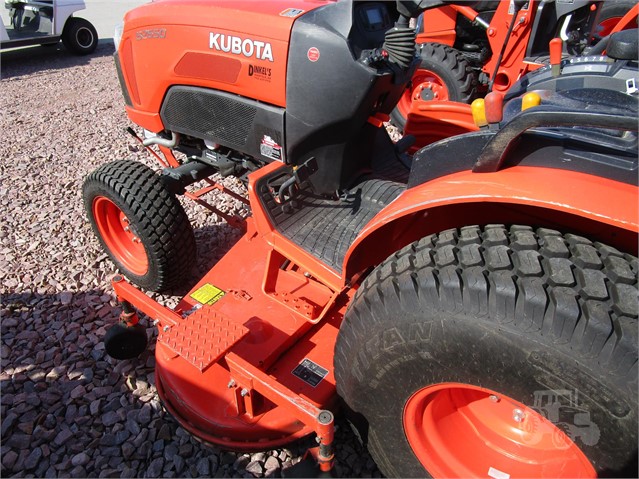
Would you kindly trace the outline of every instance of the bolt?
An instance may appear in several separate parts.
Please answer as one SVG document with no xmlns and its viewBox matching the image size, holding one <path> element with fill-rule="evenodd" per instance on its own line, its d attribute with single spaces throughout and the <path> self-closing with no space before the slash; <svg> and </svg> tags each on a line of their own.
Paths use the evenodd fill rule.
<svg viewBox="0 0 639 479">
<path fill-rule="evenodd" d="M 227 385 L 227 388 L 233 388 L 236 384 L 236 383 L 232 378 Z"/>
<path fill-rule="evenodd" d="M 308 272 L 305 272 L 304 275 L 306 278 L 310 278 L 311 276 L 312 275 Z"/>
<path fill-rule="evenodd" d="M 152 325 L 155 326 L 160 323 L 160 320 L 158 319 L 156 319 L 152 321 Z"/>
<path fill-rule="evenodd" d="M 499 400 L 500 400 L 498 396 L 494 395 L 490 395 L 489 398 L 492 402 L 499 402 Z"/>
<path fill-rule="evenodd" d="M 127 232 L 131 231 L 130 230 L 130 229 L 127 225 L 125 228 L 124 226 L 124 231 Z"/>
<path fill-rule="evenodd" d="M 138 237 L 134 236 L 133 238 L 133 242 L 136 243 L 141 243 L 141 241 Z"/>
<path fill-rule="evenodd" d="M 524 420 L 525 416 L 525 413 L 520 409 L 514 409 L 513 412 L 513 420 L 514 418 L 515 422 L 520 423 Z"/>
<path fill-rule="evenodd" d="M 331 423 L 334 419 L 333 413 L 327 410 L 322 410 L 319 414 L 317 418 L 319 423 L 323 425 L 326 425 Z"/>
<path fill-rule="evenodd" d="M 122 221 L 128 223 L 130 222 L 128 218 L 129 217 L 124 217 L 123 216 Z"/>
<path fill-rule="evenodd" d="M 163 331 L 166 332 L 168 332 L 170 330 L 170 326 L 167 325 L 163 327 Z"/>
<path fill-rule="evenodd" d="M 245 397 L 249 395 L 249 390 L 245 388 L 243 389 L 242 389 L 240 394 L 241 394 L 242 397 Z"/>
</svg>

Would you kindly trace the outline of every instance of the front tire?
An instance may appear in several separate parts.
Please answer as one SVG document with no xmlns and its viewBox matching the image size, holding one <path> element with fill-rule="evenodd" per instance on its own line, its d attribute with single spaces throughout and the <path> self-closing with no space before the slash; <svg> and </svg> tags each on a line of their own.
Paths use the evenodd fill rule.
<svg viewBox="0 0 639 479">
<path fill-rule="evenodd" d="M 122 273 L 134 283 L 150 291 L 164 291 L 182 285 L 195 261 L 196 246 L 192 228 L 187 216 L 177 198 L 166 189 L 159 176 L 143 164 L 132 161 L 121 160 L 105 164 L 90 174 L 85 181 L 83 189 L 84 204 L 91 224 L 104 249 Z"/>
<path fill-rule="evenodd" d="M 615 0 L 613 1 L 606 1 L 602 2 L 596 20 L 596 26 L 594 30 L 594 37 L 595 43 L 604 37 L 610 34 L 622 17 L 636 4 L 636 0 Z"/>
<path fill-rule="evenodd" d="M 69 17 L 66 22 L 62 34 L 62 41 L 65 47 L 74 53 L 81 55 L 86 55 L 95 51 L 98 44 L 98 35 L 96 30 L 92 24 L 83 18 L 75 17 Z"/>
<path fill-rule="evenodd" d="M 480 477 L 504 473 L 512 477 L 547 477 L 609 475 L 637 476 L 637 258 L 578 236 L 520 226 L 453 229 L 415 242 L 387 259 L 367 277 L 353 299 L 340 330 L 335 350 L 335 374 L 337 390 L 350 408 L 367 418 L 369 448 L 382 471 L 388 476 L 411 477 L 435 476 Z M 559 422 L 582 422 L 586 416 L 601 435 L 593 446 L 577 437 L 562 448 L 555 446 Z M 559 418 L 546 419 L 532 408 L 560 412 Z"/>
<path fill-rule="evenodd" d="M 476 81 L 468 62 L 459 51 L 446 45 L 435 43 L 425 43 L 420 46 L 420 65 L 415 72 L 410 84 L 405 90 L 396 107 L 391 113 L 391 118 L 396 127 L 401 129 L 405 127 L 407 116 L 413 102 L 418 101 L 452 101 L 464 103 L 470 103 L 474 98 Z"/>
</svg>

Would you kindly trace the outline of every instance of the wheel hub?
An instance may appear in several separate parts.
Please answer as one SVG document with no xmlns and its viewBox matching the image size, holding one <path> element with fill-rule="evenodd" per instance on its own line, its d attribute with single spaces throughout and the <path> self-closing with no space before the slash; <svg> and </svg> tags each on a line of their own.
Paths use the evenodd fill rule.
<svg viewBox="0 0 639 479">
<path fill-rule="evenodd" d="M 463 384 L 447 383 L 424 388 L 418 391 L 407 401 L 404 411 L 404 427 L 406 436 L 415 454 L 429 473 L 435 477 L 534 477 L 596 477 L 595 471 L 583 453 L 568 436 L 556 426 L 537 412 L 513 399 L 483 388 Z"/>
<path fill-rule="evenodd" d="M 148 271 L 148 261 L 146 251 L 135 229 L 123 211 L 112 201 L 104 196 L 94 198 L 93 207 L 93 215 L 100 233 L 108 249 L 122 264 L 134 274 L 143 275 Z"/>
</svg>

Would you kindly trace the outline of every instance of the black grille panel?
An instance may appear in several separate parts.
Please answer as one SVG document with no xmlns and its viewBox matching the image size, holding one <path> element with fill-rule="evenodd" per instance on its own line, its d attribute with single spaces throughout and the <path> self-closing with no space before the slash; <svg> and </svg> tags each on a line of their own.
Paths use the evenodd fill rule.
<svg viewBox="0 0 639 479">
<path fill-rule="evenodd" d="M 218 142 L 227 146 L 241 148 L 245 148 L 253 127 L 253 123 L 257 112 L 257 108 L 222 92 L 192 87 L 183 87 L 178 86 L 170 88 L 161 111 L 161 117 L 167 129 Z"/>
</svg>

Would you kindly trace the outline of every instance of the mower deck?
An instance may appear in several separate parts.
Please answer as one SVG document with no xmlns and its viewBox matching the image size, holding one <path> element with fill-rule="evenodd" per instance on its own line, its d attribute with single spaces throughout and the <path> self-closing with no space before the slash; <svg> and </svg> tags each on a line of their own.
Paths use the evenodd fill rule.
<svg viewBox="0 0 639 479">
<path fill-rule="evenodd" d="M 404 191 L 405 183 L 384 179 L 384 171 L 399 172 L 395 155 L 390 155 L 393 168 L 381 160 L 337 201 L 302 192 L 284 206 L 275 202 L 268 186 L 269 179 L 288 169 L 275 164 L 260 171 L 252 180 L 259 197 L 259 208 L 253 208 L 254 217 L 248 219 L 247 232 L 185 297 L 174 310 L 163 308 L 137 289 L 121 280 L 114 281 L 114 288 L 120 300 L 131 304 L 160 323 L 156 351 L 156 374 L 158 391 L 167 408 L 185 428 L 204 440 L 225 447 L 241 450 L 279 446 L 318 430 L 317 418 L 322 410 L 334 406 L 335 383 L 332 371 L 333 347 L 350 293 L 323 282 L 305 268 L 303 260 L 286 257 L 273 246 L 283 236 L 339 273 L 345 253 L 361 229 L 384 207 Z"/>
</svg>

